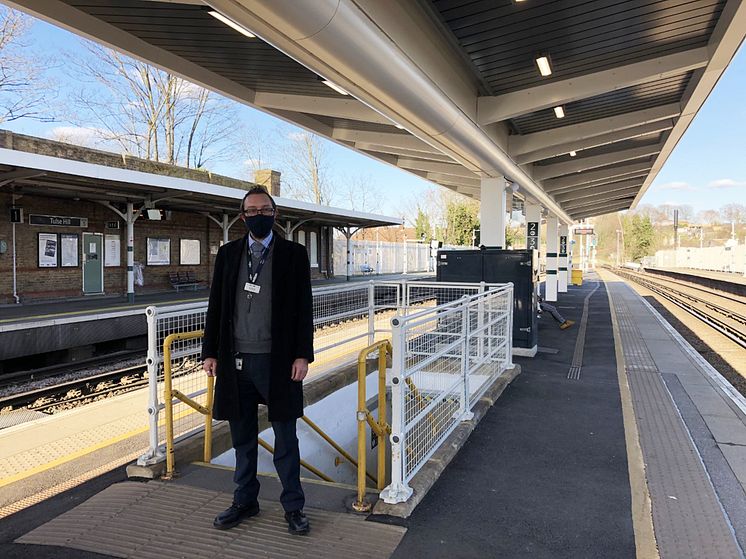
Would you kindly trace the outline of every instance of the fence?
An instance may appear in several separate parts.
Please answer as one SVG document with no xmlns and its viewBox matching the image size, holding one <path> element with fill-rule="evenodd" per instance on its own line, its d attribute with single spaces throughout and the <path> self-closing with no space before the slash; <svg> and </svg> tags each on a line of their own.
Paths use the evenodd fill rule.
<svg viewBox="0 0 746 559">
<path fill-rule="evenodd" d="M 352 285 L 320 287 L 313 290 L 315 360 L 309 373 L 310 377 L 355 361 L 359 352 L 370 344 L 399 335 L 392 331 L 392 319 L 403 320 L 429 313 L 429 322 L 419 327 L 426 339 L 453 336 L 473 335 L 464 354 L 469 356 L 469 363 L 465 368 L 467 384 L 472 386 L 465 408 L 470 408 L 493 377 L 501 371 L 510 360 L 512 307 L 512 286 L 500 286 L 492 284 L 443 283 L 411 281 L 393 282 L 371 281 Z M 166 307 L 147 307 L 146 314 L 148 322 L 148 349 L 150 449 L 137 461 L 142 465 L 164 461 L 165 427 L 161 425 L 164 363 L 163 342 L 171 334 L 203 330 L 207 302 Z M 173 339 L 169 364 L 172 371 L 171 388 L 202 406 L 206 405 L 207 392 L 204 373 L 201 369 L 201 338 Z M 173 399 L 173 430 L 177 441 L 203 428 L 203 417 L 181 399 Z M 459 308 L 461 313 L 469 301 L 466 315 L 470 328 L 458 330 L 458 320 L 453 321 Z M 430 387 L 427 383 L 413 389 L 419 398 L 430 398 Z M 450 349 L 445 355 L 436 354 L 434 359 L 447 361 L 457 358 L 458 351 Z M 427 344 L 400 345 L 420 356 Z M 415 374 L 409 382 L 416 383 L 420 380 Z M 439 432 L 444 438 L 448 432 Z"/>
<path fill-rule="evenodd" d="M 688 268 L 704 270 L 730 272 L 742 274 L 746 274 L 746 245 L 740 245 L 699 248 L 695 247 L 685 247 L 673 250 L 665 250 L 657 251 L 654 257 L 646 257 L 643 261 L 643 265 L 648 267 L 671 268 Z"/>
<path fill-rule="evenodd" d="M 391 439 L 392 455 L 391 484 L 380 494 L 386 503 L 405 502 L 412 493 L 409 482 L 458 424 L 473 417 L 471 409 L 496 378 L 511 365 L 513 294 L 512 284 L 487 289 L 482 285 L 477 294 L 464 296 L 431 308 L 426 308 L 392 320 L 393 359 L 392 366 L 392 432 Z"/>
<path fill-rule="evenodd" d="M 384 274 L 424 272 L 435 272 L 435 263 L 428 243 L 410 242 L 403 243 L 360 240 L 350 240 L 350 247 L 351 275 L 360 275 L 366 273 Z M 347 257 L 347 245 L 345 239 L 335 239 L 333 255 L 335 275 L 344 275 L 346 271 Z M 446 245 L 442 248 L 459 249 L 466 249 L 470 247 Z"/>
</svg>

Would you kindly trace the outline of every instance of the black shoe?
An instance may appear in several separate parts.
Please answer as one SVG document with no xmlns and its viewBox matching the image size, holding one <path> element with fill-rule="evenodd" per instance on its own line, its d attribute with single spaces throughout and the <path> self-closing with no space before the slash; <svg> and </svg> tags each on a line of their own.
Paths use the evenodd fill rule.
<svg viewBox="0 0 746 559">
<path fill-rule="evenodd" d="M 304 535 L 308 534 L 310 527 L 308 519 L 301 509 L 294 511 L 285 513 L 285 518 L 288 523 L 288 530 L 290 534 L 297 535 Z"/>
<path fill-rule="evenodd" d="M 254 503 L 245 505 L 241 505 L 234 502 L 230 507 L 216 516 L 213 523 L 213 526 L 218 529 L 229 529 L 236 526 L 244 519 L 257 515 L 259 512 L 259 507 L 258 503 Z"/>
</svg>

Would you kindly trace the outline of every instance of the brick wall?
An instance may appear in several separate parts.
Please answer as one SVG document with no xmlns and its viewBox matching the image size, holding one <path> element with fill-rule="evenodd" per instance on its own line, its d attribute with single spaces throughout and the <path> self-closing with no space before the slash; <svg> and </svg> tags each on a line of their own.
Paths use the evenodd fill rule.
<svg viewBox="0 0 746 559">
<path fill-rule="evenodd" d="M 29 196 L 25 194 L 16 204 L 24 209 L 24 223 L 16 225 L 17 265 L 17 289 L 22 302 L 83 296 L 82 245 L 82 234 L 86 232 L 120 236 L 120 261 L 117 267 L 104 266 L 104 290 L 107 295 L 122 295 L 126 293 L 127 278 L 126 263 L 126 224 L 112 211 L 95 203 Z M 134 260 L 144 264 L 144 285 L 135 287 L 136 293 L 171 291 L 168 275 L 170 271 L 192 271 L 199 280 L 211 281 L 215 255 L 222 239 L 222 232 L 216 224 L 204 216 L 191 213 L 171 212 L 171 220 L 151 221 L 140 217 L 135 223 L 135 243 Z M 79 265 L 75 267 L 39 268 L 38 263 L 38 233 L 73 233 L 79 236 Z M 0 240 L 6 241 L 9 250 L 0 256 L 0 304 L 12 304 L 12 226 L 9 221 L 10 194 L 0 192 Z M 319 268 L 312 268 L 313 279 L 325 277 L 324 272 L 330 267 L 327 239 L 331 239 L 331 233 L 322 232 L 322 227 L 302 227 L 306 234 L 306 245 L 310 256 L 310 231 L 316 232 Z M 88 228 L 71 227 L 33 226 L 28 223 L 29 214 L 83 217 L 88 219 Z M 170 265 L 148 265 L 146 258 L 147 237 L 170 239 Z M 196 239 L 200 241 L 200 264 L 192 266 L 179 265 L 180 239 Z M 241 237 L 246 231 L 239 220 L 230 230 L 230 240 Z M 106 229 L 106 222 L 120 221 L 120 230 Z M 296 231 L 294 240 L 298 240 Z"/>
</svg>

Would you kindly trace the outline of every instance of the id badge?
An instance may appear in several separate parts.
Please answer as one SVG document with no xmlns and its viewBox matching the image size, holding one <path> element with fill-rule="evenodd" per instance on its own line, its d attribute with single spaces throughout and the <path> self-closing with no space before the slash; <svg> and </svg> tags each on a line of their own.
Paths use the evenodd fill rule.
<svg viewBox="0 0 746 559">
<path fill-rule="evenodd" d="M 243 360 L 242 358 L 236 358 L 235 361 L 235 368 L 237 371 L 241 371 L 242 370 Z"/>
<path fill-rule="evenodd" d="M 250 282 L 246 282 L 244 286 L 244 290 L 248 292 L 253 294 L 257 294 L 260 292 L 261 286 Z"/>
</svg>

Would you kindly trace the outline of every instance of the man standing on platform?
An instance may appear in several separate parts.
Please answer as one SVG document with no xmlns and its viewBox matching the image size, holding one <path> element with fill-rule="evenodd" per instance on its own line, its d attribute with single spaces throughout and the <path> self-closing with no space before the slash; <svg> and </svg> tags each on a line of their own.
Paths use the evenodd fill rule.
<svg viewBox="0 0 746 559">
<path fill-rule="evenodd" d="M 303 399 L 302 382 L 313 359 L 313 322 L 309 259 L 305 246 L 277 237 L 272 230 L 276 215 L 276 204 L 267 191 L 259 186 L 248 191 L 241 204 L 241 218 L 247 229 L 246 236 L 223 245 L 217 254 L 206 319 L 202 353 L 203 367 L 208 376 L 216 376 L 214 419 L 228 419 L 236 457 L 234 480 L 237 485 L 231 507 L 216 516 L 214 528 L 228 529 L 259 513 L 257 467 L 258 444 L 257 407 L 259 403 L 266 403 L 275 436 L 274 464 L 283 488 L 280 498 L 291 534 L 307 534 L 310 525 L 303 511 L 305 499 L 300 480 L 300 457 L 295 421 L 303 415 Z"/>
</svg>

